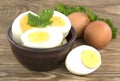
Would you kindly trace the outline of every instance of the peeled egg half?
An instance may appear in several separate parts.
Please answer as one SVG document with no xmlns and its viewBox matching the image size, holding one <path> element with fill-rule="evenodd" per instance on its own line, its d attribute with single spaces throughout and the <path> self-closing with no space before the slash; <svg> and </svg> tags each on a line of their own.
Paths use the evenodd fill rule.
<svg viewBox="0 0 120 81">
<path fill-rule="evenodd" d="M 28 30 L 24 33 L 22 34 L 21 39 L 22 42 L 24 46 L 25 46 L 33 48 L 50 48 L 55 47 L 60 45 L 63 39 L 63 35 L 60 31 L 56 30 L 53 28 L 34 28 L 29 30 Z"/>
<path fill-rule="evenodd" d="M 32 14 L 36 15 L 36 14 L 30 11 L 27 11 L 22 13 L 18 16 L 17 16 L 15 20 L 13 22 L 12 27 L 11 31 L 12 29 L 12 36 L 15 42 L 20 43 L 21 43 L 20 38 L 21 35 L 26 31 L 32 28 L 32 27 L 28 25 L 28 13 L 32 13 Z"/>
<path fill-rule="evenodd" d="M 101 56 L 99 52 L 94 48 L 90 46 L 84 45 L 80 45 L 82 46 L 79 46 L 73 49 L 68 55 L 65 62 L 66 67 L 71 73 L 79 75 L 84 75 L 89 74 L 93 72 L 99 68 L 101 64 Z"/>
<path fill-rule="evenodd" d="M 57 11 L 54 11 L 54 14 L 52 18 L 51 19 L 52 23 L 51 26 L 57 29 L 63 33 L 63 37 L 65 38 L 68 34 L 71 28 L 71 23 L 68 17 L 61 13 Z"/>
</svg>

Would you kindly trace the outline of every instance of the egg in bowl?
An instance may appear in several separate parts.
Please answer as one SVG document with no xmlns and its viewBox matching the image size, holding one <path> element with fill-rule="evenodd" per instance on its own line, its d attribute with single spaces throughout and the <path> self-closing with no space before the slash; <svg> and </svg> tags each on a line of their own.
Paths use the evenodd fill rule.
<svg viewBox="0 0 120 81">
<path fill-rule="evenodd" d="M 60 31 L 54 30 L 55 29 L 51 27 L 49 28 L 35 28 L 28 30 L 23 34 L 22 33 L 21 39 L 23 43 L 23 45 L 28 47 L 35 48 L 50 48 L 55 47 L 61 44 L 63 39 L 63 35 Z"/>
<path fill-rule="evenodd" d="M 56 29 L 57 29 L 63 33 L 63 37 L 65 38 L 68 34 L 71 28 L 71 23 L 68 17 L 61 13 L 57 11 L 54 11 L 53 17 L 51 19 L 52 23 L 51 26 L 55 28 Z"/>
<path fill-rule="evenodd" d="M 37 15 L 31 11 L 27 11 L 25 12 L 24 12 L 17 16 L 13 22 L 11 32 L 12 30 L 12 36 L 14 40 L 18 43 L 21 43 L 20 36 L 26 31 L 34 27 L 31 27 L 33 26 L 28 25 L 28 13 L 33 13 L 31 14 Z"/>
</svg>

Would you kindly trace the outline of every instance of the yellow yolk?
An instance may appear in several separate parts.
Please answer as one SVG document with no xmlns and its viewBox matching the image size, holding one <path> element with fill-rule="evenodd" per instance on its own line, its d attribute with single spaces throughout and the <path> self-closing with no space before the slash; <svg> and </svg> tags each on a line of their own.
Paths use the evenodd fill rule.
<svg viewBox="0 0 120 81">
<path fill-rule="evenodd" d="M 20 25 L 22 32 L 24 32 L 32 28 L 29 24 L 28 26 L 28 15 L 25 15 L 25 17 L 24 15 L 20 21 Z"/>
<path fill-rule="evenodd" d="M 53 16 L 51 19 L 52 22 L 51 26 L 61 26 L 61 27 L 65 26 L 65 22 L 62 18 L 57 16 Z"/>
<path fill-rule="evenodd" d="M 96 52 L 92 50 L 86 50 L 82 52 L 81 56 L 81 60 L 84 65 L 89 68 L 93 68 L 97 67 L 100 63 L 100 59 Z"/>
<path fill-rule="evenodd" d="M 33 43 L 42 43 L 47 41 L 48 39 L 49 41 L 50 36 L 47 32 L 41 31 L 37 32 L 33 32 L 28 35 L 28 40 Z"/>
</svg>

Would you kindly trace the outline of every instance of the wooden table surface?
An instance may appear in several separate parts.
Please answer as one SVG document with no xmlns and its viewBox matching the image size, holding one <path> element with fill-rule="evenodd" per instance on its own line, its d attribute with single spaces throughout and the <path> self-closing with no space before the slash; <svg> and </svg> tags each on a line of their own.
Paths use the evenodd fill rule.
<svg viewBox="0 0 120 81">
<path fill-rule="evenodd" d="M 120 26 L 119 28 L 120 22 L 120 0 L 0 0 L 0 81 L 120 81 Z M 41 10 L 51 8 L 49 7 L 54 7 L 58 4 L 61 4 L 59 3 L 73 6 L 76 5 L 81 5 L 85 7 L 88 7 L 99 16 L 102 17 L 108 18 L 117 26 L 118 30 L 117 34 L 117 38 L 111 41 L 111 43 L 104 48 L 99 50 L 102 56 L 102 66 L 93 73 L 85 76 L 80 76 L 72 74 L 66 69 L 64 63 L 62 66 L 55 70 L 47 72 L 36 72 L 30 71 L 25 68 L 17 61 L 12 52 L 10 48 L 9 44 L 7 40 L 7 36 L 6 34 L 8 29 L 11 25 L 16 16 L 24 11 L 26 11 L 30 10 L 37 13 L 38 12 Z M 82 44 L 81 40 L 76 40 L 75 44 L 74 42 L 74 47 Z"/>
</svg>

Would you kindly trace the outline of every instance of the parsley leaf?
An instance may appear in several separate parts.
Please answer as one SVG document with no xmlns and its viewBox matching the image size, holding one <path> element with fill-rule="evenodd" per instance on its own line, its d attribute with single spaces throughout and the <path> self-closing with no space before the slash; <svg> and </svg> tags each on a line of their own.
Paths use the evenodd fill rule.
<svg viewBox="0 0 120 81">
<path fill-rule="evenodd" d="M 39 19 L 40 21 L 39 16 L 36 16 L 30 13 L 28 15 L 28 24 L 31 26 L 35 26 L 36 27 L 40 25 L 39 21 Z"/>
<path fill-rule="evenodd" d="M 86 13 L 88 16 L 90 20 L 90 21 L 94 21 L 97 20 L 98 16 L 94 13 L 88 8 L 86 8 Z"/>
<path fill-rule="evenodd" d="M 53 22 L 49 20 L 52 18 L 52 17 L 54 13 L 54 9 L 50 9 L 48 10 L 44 10 L 37 15 L 34 15 L 30 13 L 28 15 L 28 23 L 30 26 L 37 27 L 44 27 L 51 24 Z"/>
<path fill-rule="evenodd" d="M 67 16 L 72 13 L 75 12 L 80 12 L 78 11 L 83 12 L 85 12 L 85 8 L 81 6 L 72 7 L 65 5 L 60 4 L 58 5 L 57 6 L 56 10 L 66 15 Z"/>
</svg>

